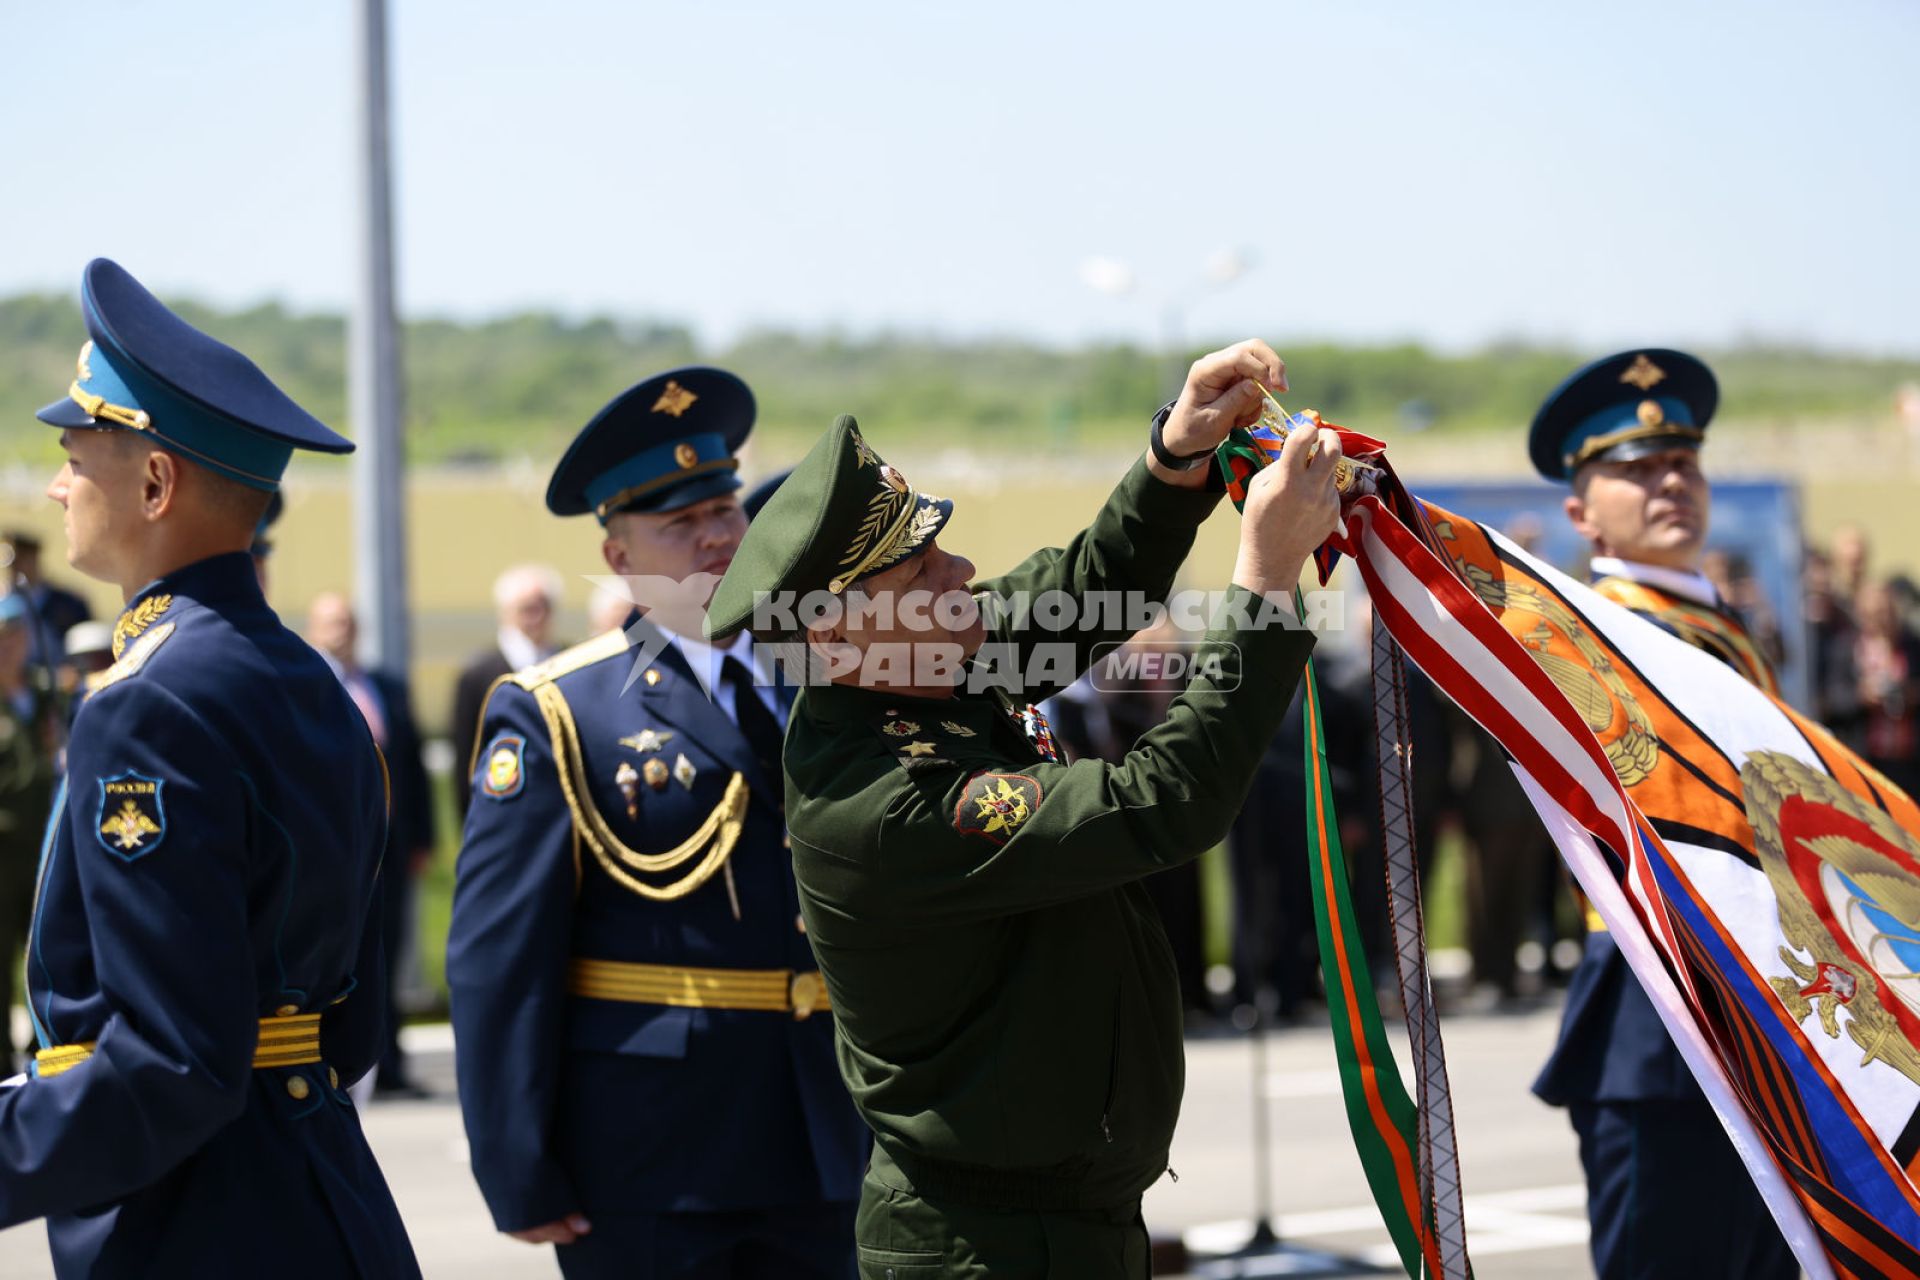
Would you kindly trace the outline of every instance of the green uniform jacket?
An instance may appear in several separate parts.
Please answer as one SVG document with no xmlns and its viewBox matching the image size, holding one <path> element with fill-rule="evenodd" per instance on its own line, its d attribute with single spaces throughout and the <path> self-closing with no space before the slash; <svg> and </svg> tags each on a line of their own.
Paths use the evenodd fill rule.
<svg viewBox="0 0 1920 1280">
<path fill-rule="evenodd" d="M 1240 630 L 1228 623 L 1210 634 L 1197 655 L 1215 674 L 1198 676 L 1122 762 L 1045 763 L 990 691 L 925 701 L 841 684 L 805 689 L 793 714 L 785 748 L 792 850 L 805 921 L 834 1005 L 840 1069 L 878 1144 L 873 1177 L 936 1199 L 1041 1212 L 1127 1205 L 1164 1171 L 1183 1089 L 1182 1021 L 1172 953 L 1140 878 L 1195 858 L 1224 838 L 1283 715 L 1313 643 L 1303 629 Z M 1140 462 L 1120 484 L 1092 525 L 1066 548 L 1041 551 L 984 592 L 1137 591 L 1162 600 L 1217 497 L 1163 484 Z M 1076 655 L 1069 681 L 1101 643 L 1125 639 L 1123 630 L 1044 633 L 1000 624 L 988 637 L 1026 657 L 1038 643 L 1069 641 Z"/>
</svg>

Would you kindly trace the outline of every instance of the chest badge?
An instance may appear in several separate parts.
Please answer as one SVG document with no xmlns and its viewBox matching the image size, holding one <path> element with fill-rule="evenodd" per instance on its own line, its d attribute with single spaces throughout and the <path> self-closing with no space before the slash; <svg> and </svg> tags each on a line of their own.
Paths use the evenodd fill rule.
<svg viewBox="0 0 1920 1280">
<path fill-rule="evenodd" d="M 642 769 L 642 776 L 646 784 L 655 791 L 664 790 L 669 780 L 669 771 L 665 763 L 657 758 L 646 760 Z"/>
<path fill-rule="evenodd" d="M 697 770 L 683 753 L 678 755 L 673 768 L 673 777 L 685 788 L 690 791 L 697 776 Z"/>
<path fill-rule="evenodd" d="M 624 800 L 627 814 L 630 820 L 637 819 L 637 796 L 640 774 L 630 762 L 622 761 L 616 770 L 615 777 L 616 785 Z"/>
<path fill-rule="evenodd" d="M 162 793 L 165 781 L 130 772 L 100 781 L 100 804 L 96 835 L 102 846 L 117 857 L 130 863 L 152 852 L 163 842 L 167 830 Z"/>
<path fill-rule="evenodd" d="M 1034 778 L 1024 775 L 983 772 L 970 778 L 956 806 L 953 825 L 962 835 L 978 836 L 998 845 L 1006 844 L 1031 817 L 1041 802 L 1042 788 Z"/>
<path fill-rule="evenodd" d="M 662 732 L 650 728 L 619 739 L 619 744 L 641 754 L 660 751 L 675 735 L 670 731 Z"/>
</svg>

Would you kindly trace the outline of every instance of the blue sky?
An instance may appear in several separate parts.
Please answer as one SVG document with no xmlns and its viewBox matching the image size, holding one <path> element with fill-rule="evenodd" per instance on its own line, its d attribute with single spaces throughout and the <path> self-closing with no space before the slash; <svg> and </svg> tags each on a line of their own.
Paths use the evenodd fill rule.
<svg viewBox="0 0 1920 1280">
<path fill-rule="evenodd" d="M 1867 351 L 1920 352 L 1920 9 L 1900 0 L 1843 0 L 1838 5 L 1526 4 L 704 4 L 391 0 L 400 304 L 409 315 L 483 316 L 533 307 L 681 320 L 719 343 L 754 325 L 1154 341 L 1171 297 L 1183 337 L 1262 334 L 1276 341 L 1415 339 L 1455 349 L 1513 337 L 1594 346 L 1776 339 Z M 351 25 L 349 3 L 121 0 L 55 5 L 15 1 L 0 9 L 0 291 L 73 289 L 87 257 L 113 255 L 165 295 L 342 308 L 354 278 Z M 1127 262 L 1141 287 L 1119 299 L 1090 290 L 1079 271 L 1093 255 Z M 1245 249 L 1256 266 L 1233 284 L 1196 291 L 1210 256 Z"/>
</svg>

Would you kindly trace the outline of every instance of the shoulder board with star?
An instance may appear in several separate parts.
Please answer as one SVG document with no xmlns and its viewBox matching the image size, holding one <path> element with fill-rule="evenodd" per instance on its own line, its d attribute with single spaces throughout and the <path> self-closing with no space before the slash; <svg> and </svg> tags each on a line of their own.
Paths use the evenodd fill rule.
<svg viewBox="0 0 1920 1280">
<path fill-rule="evenodd" d="M 629 646 L 625 632 L 616 628 L 572 647 L 534 665 L 513 673 L 505 678 L 530 692 L 563 676 L 626 652 Z"/>
<path fill-rule="evenodd" d="M 873 727 L 890 752 L 911 773 L 927 768 L 951 766 L 953 762 L 947 754 L 941 734 L 929 731 L 931 727 L 916 717 L 888 712 L 875 721 Z"/>
<path fill-rule="evenodd" d="M 108 667 L 86 677 L 86 693 L 89 698 L 104 689 L 137 674 L 159 648 L 175 631 L 176 623 L 166 622 L 145 631 L 126 648 L 122 656 Z"/>
</svg>

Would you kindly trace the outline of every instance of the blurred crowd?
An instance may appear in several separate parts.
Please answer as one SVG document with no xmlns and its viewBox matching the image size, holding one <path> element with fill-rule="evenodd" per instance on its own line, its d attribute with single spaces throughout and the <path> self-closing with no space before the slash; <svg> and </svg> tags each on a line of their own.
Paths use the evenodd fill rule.
<svg viewBox="0 0 1920 1280">
<path fill-rule="evenodd" d="M 1409 670 L 1409 728 L 1413 740 L 1414 816 L 1423 882 L 1431 892 L 1436 851 L 1461 860 L 1445 879 L 1460 888 L 1460 938 L 1466 964 L 1436 965 L 1451 999 L 1485 1008 L 1527 1004 L 1563 981 L 1578 958 L 1581 923 L 1567 876 L 1498 746 Z M 1209 969 L 1203 872 L 1195 863 L 1148 880 L 1176 954 L 1185 1002 L 1196 1023 L 1250 1009 L 1284 1020 L 1311 1014 L 1321 995 L 1307 847 L 1301 709 L 1297 698 L 1228 840 L 1231 964 Z M 0 536 L 11 585 L 0 597 L 0 953 L 9 957 L 8 1004 L 17 987 L 41 838 L 55 789 L 65 729 L 88 676 L 113 662 L 113 624 L 92 618 L 84 598 L 44 578 L 38 539 L 15 531 Z M 1826 545 L 1805 548 L 1803 597 L 1811 713 L 1900 787 L 1920 792 L 1920 586 L 1903 574 L 1876 574 L 1864 532 L 1843 526 Z M 406 673 L 363 669 L 358 660 L 358 627 L 347 597 L 329 591 L 292 624 L 329 660 L 387 756 L 394 783 L 384 921 L 395 984 L 417 975 L 420 951 L 440 944 L 417 936 L 419 880 L 439 843 L 424 740 Z M 1348 596 L 1344 634 L 1317 657 L 1331 780 L 1356 906 L 1376 983 L 1390 1001 L 1392 962 L 1382 859 L 1367 601 L 1357 590 Z M 579 640 L 554 634 L 565 582 L 552 567 L 518 564 L 494 581 L 494 634 L 462 666 L 445 713 L 456 780 L 471 768 L 479 710 L 494 680 Z M 1084 679 L 1047 705 L 1068 754 L 1118 760 L 1161 717 L 1186 676 L 1177 664 L 1135 665 L 1123 676 Z M 1780 623 L 1739 554 L 1711 552 L 1705 570 L 1777 662 L 1786 652 Z M 375 1078 L 375 1094 L 409 1096 L 418 1090 L 394 1039 Z M 631 606 L 602 591 L 591 603 L 588 626 L 594 633 L 622 624 Z M 1135 638 L 1129 652 L 1173 652 L 1183 638 L 1166 626 Z M 464 820 L 468 791 L 452 786 L 455 821 Z M 263 580 L 269 543 L 255 546 Z"/>
</svg>

